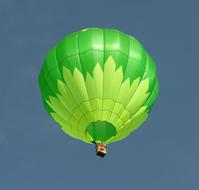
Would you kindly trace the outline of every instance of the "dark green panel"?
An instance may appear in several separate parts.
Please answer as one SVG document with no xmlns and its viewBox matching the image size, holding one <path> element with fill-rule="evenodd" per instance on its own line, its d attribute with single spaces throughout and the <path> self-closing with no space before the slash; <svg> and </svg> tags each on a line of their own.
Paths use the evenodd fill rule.
<svg viewBox="0 0 199 190">
<path fill-rule="evenodd" d="M 145 71 L 145 64 L 143 64 L 140 62 L 134 59 L 130 58 L 129 58 L 126 70 L 125 69 L 125 74 L 123 80 L 123 81 L 127 79 L 127 78 L 131 78 L 130 79 L 131 82 L 139 77 L 142 78 L 143 75 Z"/>
<path fill-rule="evenodd" d="M 115 136 L 117 132 L 116 133 L 116 129 L 111 123 L 104 121 L 95 121 L 97 122 L 93 122 L 89 124 L 86 130 L 86 133 L 90 133 L 89 134 L 95 142 L 98 141 L 105 142 L 111 138 L 111 137 Z"/>
<path fill-rule="evenodd" d="M 157 98 L 159 89 L 158 80 L 156 79 L 154 87 L 150 95 L 150 96 L 145 103 L 145 106 L 146 104 L 149 108 L 150 110 L 151 108 L 155 102 L 155 101 Z"/>
<path fill-rule="evenodd" d="M 48 113 L 53 113 L 55 111 L 53 110 L 49 107 L 49 106 L 46 101 L 46 98 L 42 98 L 42 101 L 43 105 Z M 50 116 L 51 116 L 51 115 L 50 114 Z"/>
<path fill-rule="evenodd" d="M 65 57 L 67 58 L 60 63 L 61 65 L 62 63 L 62 70 L 60 71 L 63 71 L 63 66 L 64 66 L 69 69 L 70 69 L 73 74 L 75 68 L 76 68 L 81 71 L 82 71 L 80 61 L 79 54 L 76 55 L 68 57 Z"/>
<path fill-rule="evenodd" d="M 84 52 L 79 55 L 80 57 L 81 66 L 83 75 L 85 76 L 83 77 L 86 77 L 86 73 L 88 72 L 92 75 L 93 75 L 93 71 L 96 64 L 97 64 L 98 62 L 103 70 L 104 60 L 104 52 L 102 51 L 94 50 L 91 50 Z"/>
<path fill-rule="evenodd" d="M 93 28 L 91 29 L 87 29 L 79 32 L 78 34 L 79 38 L 78 36 L 79 53 L 82 53 L 89 50 L 98 50 L 103 51 L 104 49 L 104 42 L 103 33 L 103 29 L 99 29 Z"/>
<path fill-rule="evenodd" d="M 62 76 L 59 69 L 57 62 L 56 51 L 56 47 L 55 47 L 51 49 L 46 58 L 39 78 L 42 84 L 42 89 L 44 85 L 46 86 L 44 90 L 49 92 L 49 95 L 56 95 L 57 91 L 57 79 L 62 80 Z"/>
<path fill-rule="evenodd" d="M 57 61 L 60 62 L 65 59 L 67 55 L 66 44 L 66 40 L 61 40 L 57 45 L 56 47 Z"/>
<path fill-rule="evenodd" d="M 79 55 L 81 66 L 82 72 L 85 78 L 87 72 L 89 72 L 92 76 L 93 70 L 97 62 L 101 65 L 102 69 L 103 68 L 104 60 L 104 46 L 103 31 L 102 29 L 98 29 L 92 28 L 94 29 L 88 29 L 79 32 L 78 43 L 79 51 Z"/>
<path fill-rule="evenodd" d="M 147 55 L 147 64 L 148 62 L 146 69 L 147 72 L 154 76 L 156 76 L 156 66 L 154 61 L 148 53 Z"/>
<path fill-rule="evenodd" d="M 142 63 L 142 64 L 146 64 L 147 58 L 147 54 L 144 48 L 139 41 L 131 37 L 129 38 L 130 42 L 130 46 L 129 57 L 134 59 Z"/>
<path fill-rule="evenodd" d="M 149 78 L 150 83 L 149 84 L 149 90 L 150 92 L 153 88 L 155 84 L 156 78 L 157 77 L 156 74 L 156 67 L 153 60 L 152 59 L 148 53 L 147 55 L 147 63 L 145 71 L 143 78 L 143 79 L 148 78 Z"/>
<path fill-rule="evenodd" d="M 81 67 L 79 58 L 78 45 L 78 32 L 75 32 L 71 34 L 70 35 L 65 37 L 59 44 L 58 42 L 57 49 L 57 54 L 58 64 L 61 71 L 62 71 L 63 67 L 64 66 L 69 69 L 70 69 L 72 73 L 74 70 L 74 68 L 78 68 L 81 72 Z"/>
<path fill-rule="evenodd" d="M 57 80 L 59 80 L 57 79 L 62 80 L 62 77 L 60 75 L 60 71 L 58 67 L 58 66 L 56 67 L 52 70 L 47 73 L 44 73 L 44 76 L 46 80 L 46 86 L 47 84 L 51 92 L 52 92 L 54 93 L 49 95 L 54 95 L 54 96 L 58 93 L 57 90 Z"/>
<path fill-rule="evenodd" d="M 45 59 L 43 67 L 44 67 L 44 72 L 47 73 L 53 69 L 58 66 L 57 61 L 57 57 L 56 52 L 57 54 L 56 50 L 57 46 L 53 47 L 55 48 L 50 49 L 50 50 Z"/>
<path fill-rule="evenodd" d="M 42 90 L 42 97 L 46 99 L 48 99 L 49 96 L 56 96 L 56 91 L 52 91 L 54 90 L 50 88 L 48 84 L 48 82 L 44 76 L 44 74 L 42 75 L 42 79 L 44 83 L 45 84 L 41 87 L 40 88 L 41 92 Z"/>
<path fill-rule="evenodd" d="M 105 45 L 104 43 L 105 60 L 107 60 L 110 55 L 113 57 L 116 63 L 116 69 L 122 65 L 123 70 L 125 72 L 128 59 L 129 50 L 130 46 L 130 42 L 128 37 L 122 33 L 116 30 L 112 29 L 113 30 L 108 29 L 104 29 L 104 39 Z"/>
<path fill-rule="evenodd" d="M 59 43 L 58 42 L 57 48 L 57 52 L 59 60 L 60 61 L 62 61 L 65 57 L 77 55 L 78 53 L 78 32 L 73 32 L 75 33 L 72 33 L 68 35 Z"/>
<path fill-rule="evenodd" d="M 129 55 L 126 69 L 124 75 L 124 80 L 128 79 L 129 77 L 131 82 L 137 78 L 140 77 L 142 78 L 145 72 L 145 70 L 147 62 L 147 58 L 146 53 L 144 49 L 140 43 L 136 40 L 131 37 L 129 37 L 130 44 Z"/>
</svg>

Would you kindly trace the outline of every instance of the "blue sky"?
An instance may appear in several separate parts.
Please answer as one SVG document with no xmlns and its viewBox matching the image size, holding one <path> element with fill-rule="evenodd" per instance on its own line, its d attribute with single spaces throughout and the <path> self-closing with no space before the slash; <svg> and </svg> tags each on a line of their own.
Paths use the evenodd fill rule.
<svg viewBox="0 0 199 190">
<path fill-rule="evenodd" d="M 198 99 L 199 95 L 198 82 L 198 42 L 199 26 L 198 22 L 199 14 L 198 10 L 199 2 L 192 0 L 187 1 L 173 0 L 162 1 L 158 0 L 131 0 L 117 1 L 111 0 L 87 1 L 45 0 L 41 1 L 19 0 L 0 0 L 0 46 L 1 54 L 0 63 L 1 67 L 0 82 L 1 89 L 0 94 L 0 190 L 13 190 L 96 189 L 111 189 L 118 190 L 122 189 L 151 190 L 194 190 L 199 188 L 199 155 L 198 146 L 199 142 L 198 111 Z M 42 105 L 37 80 L 44 56 L 51 47 L 69 33 L 83 29 L 88 27 L 107 27 L 116 28 L 137 38 L 146 48 L 156 61 L 159 75 L 160 91 L 158 100 L 153 109 L 150 117 L 144 125 L 126 139 L 122 141 L 109 146 L 109 153 L 105 159 L 101 159 L 95 156 L 94 146 L 82 143 L 62 133 L 57 125 L 47 114 Z"/>
</svg>

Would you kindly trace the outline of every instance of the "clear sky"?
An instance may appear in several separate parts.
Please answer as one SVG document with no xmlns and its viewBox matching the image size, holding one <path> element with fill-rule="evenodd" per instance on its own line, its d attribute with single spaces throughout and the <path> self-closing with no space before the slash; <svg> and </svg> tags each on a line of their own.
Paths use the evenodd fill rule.
<svg viewBox="0 0 199 190">
<path fill-rule="evenodd" d="M 0 0 L 0 88 L 0 190 L 62 190 L 83 189 L 146 190 L 199 190 L 199 118 L 198 114 L 199 98 L 198 78 L 199 66 L 199 50 L 198 46 L 199 40 L 199 2 L 195 0 L 122 0 L 88 0 L 53 0 Z M 158 100 L 153 108 L 150 117 L 144 125 L 126 139 L 120 142 L 110 145 L 107 157 L 101 159 L 95 156 L 94 146 L 75 140 L 61 132 L 58 126 L 47 114 L 42 106 L 37 79 L 45 55 L 49 49 L 70 32 L 81 30 L 88 27 L 108 27 L 115 28 L 132 35 L 140 41 L 156 61 L 159 75 L 160 91 Z"/>
</svg>

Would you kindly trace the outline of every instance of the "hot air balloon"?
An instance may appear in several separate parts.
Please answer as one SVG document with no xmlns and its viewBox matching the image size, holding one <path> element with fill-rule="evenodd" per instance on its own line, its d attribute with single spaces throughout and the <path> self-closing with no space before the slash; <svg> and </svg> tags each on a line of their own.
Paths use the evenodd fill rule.
<svg viewBox="0 0 199 190">
<path fill-rule="evenodd" d="M 67 134 L 72 137 L 87 143 L 94 143 L 96 146 L 96 154 L 101 157 L 105 156 L 107 152 L 107 145 L 125 138 L 141 125 L 148 117 L 151 109 L 158 95 L 158 84 L 156 68 L 154 61 L 138 40 L 133 37 L 115 29 L 93 28 L 88 28 L 77 32 L 75 32 L 68 35 L 50 50 L 46 57 L 39 75 L 39 85 L 44 106 L 49 115 L 57 122 L 62 130 Z"/>
</svg>

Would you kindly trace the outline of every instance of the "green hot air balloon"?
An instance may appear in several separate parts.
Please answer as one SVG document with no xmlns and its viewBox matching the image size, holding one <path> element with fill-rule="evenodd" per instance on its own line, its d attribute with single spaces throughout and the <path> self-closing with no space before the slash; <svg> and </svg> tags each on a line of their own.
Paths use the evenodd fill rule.
<svg viewBox="0 0 199 190">
<path fill-rule="evenodd" d="M 96 143 L 96 154 L 102 157 L 106 154 L 107 150 L 106 145 L 121 140 L 125 138 L 142 124 L 146 120 L 158 94 L 158 84 L 156 66 L 152 58 L 143 47 L 136 39 L 117 30 L 113 29 L 92 28 L 88 28 L 77 32 L 75 32 L 68 35 L 54 47 L 50 50 L 46 57 L 39 76 L 39 84 L 42 96 L 43 103 L 47 112 L 60 126 L 65 133 L 75 138 L 83 141 L 87 143 Z"/>
</svg>

